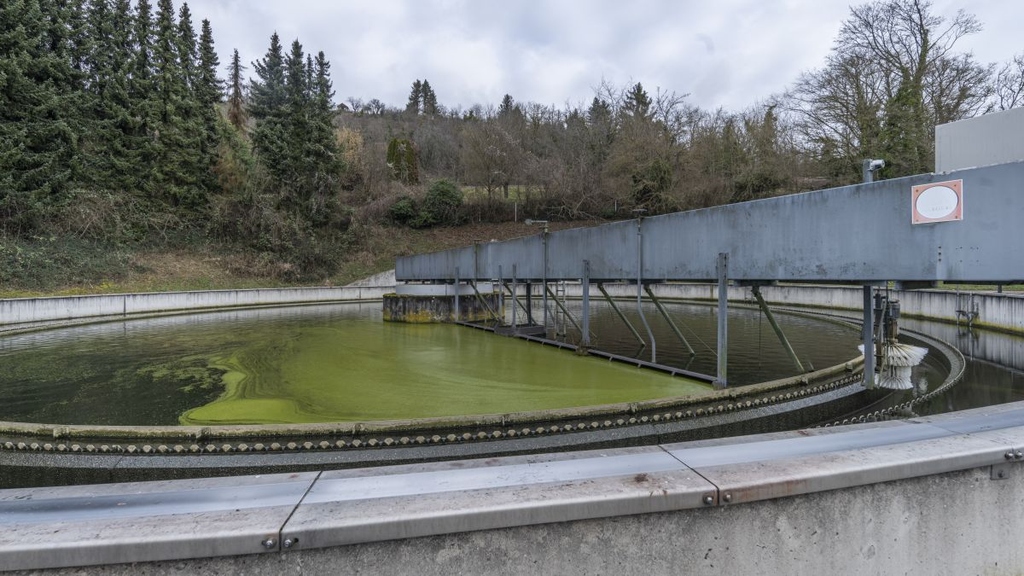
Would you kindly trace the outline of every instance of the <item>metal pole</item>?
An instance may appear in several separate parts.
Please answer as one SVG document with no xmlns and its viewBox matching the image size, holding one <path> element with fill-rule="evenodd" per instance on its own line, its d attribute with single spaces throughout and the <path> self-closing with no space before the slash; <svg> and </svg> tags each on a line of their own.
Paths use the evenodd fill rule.
<svg viewBox="0 0 1024 576">
<path fill-rule="evenodd" d="M 658 310 L 667 322 L 671 329 L 684 345 L 688 351 L 691 357 L 696 355 L 695 351 L 671 318 L 661 302 L 657 298 L 649 286 L 645 286 L 644 288 Z"/>
<path fill-rule="evenodd" d="M 514 334 L 518 334 L 517 309 L 517 305 L 519 304 L 517 296 L 517 264 L 512 264 L 512 297 L 513 301 L 512 312 L 512 326 Z"/>
<path fill-rule="evenodd" d="M 458 265 L 455 268 L 455 282 L 454 287 L 455 291 L 454 302 L 454 308 L 453 321 L 457 322 L 461 320 L 460 309 L 460 295 L 459 297 L 460 289 L 460 271 Z"/>
<path fill-rule="evenodd" d="M 651 342 L 651 362 L 656 364 L 656 342 L 652 331 L 643 311 L 642 306 L 643 277 L 642 275 L 643 267 L 642 234 L 642 217 L 637 217 L 637 310 L 644 325 Z"/>
<path fill-rule="evenodd" d="M 759 286 L 755 285 L 751 287 L 752 293 L 783 346 L 789 357 L 796 367 L 800 374 L 806 371 L 796 354 L 781 328 L 776 321 L 770 309 L 767 305 L 760 291 Z"/>
<path fill-rule="evenodd" d="M 499 326 L 503 326 L 505 321 L 504 296 L 504 291 L 502 288 L 504 285 L 503 266 L 499 263 L 498 268 L 498 290 L 497 309 L 501 312 Z M 493 286 L 492 291 L 493 293 Z"/>
<path fill-rule="evenodd" d="M 547 226 L 546 223 L 543 233 L 543 268 L 542 279 L 543 287 L 542 296 L 543 318 L 543 325 L 545 336 L 547 336 L 548 315 L 547 294 L 548 248 L 548 241 Z"/>
<path fill-rule="evenodd" d="M 589 348 L 591 343 L 590 338 L 589 296 L 590 274 L 590 266 L 588 260 L 583 260 L 583 276 L 581 281 L 582 285 L 582 340 L 581 345 L 586 348 Z"/>
<path fill-rule="evenodd" d="M 526 298 L 527 324 L 531 326 L 534 324 L 532 313 L 532 283 L 528 281 L 525 283 L 526 289 L 525 288 Z"/>
<path fill-rule="evenodd" d="M 863 381 L 865 388 L 870 389 L 874 389 L 874 356 L 873 333 L 873 314 L 872 287 L 869 285 L 863 285 L 863 328 L 862 332 L 864 352 Z"/>
<path fill-rule="evenodd" d="M 727 283 L 728 275 L 728 253 L 719 253 L 717 262 L 718 282 L 718 328 L 717 355 L 718 359 L 716 379 L 714 383 L 716 387 L 723 388 L 727 386 L 728 319 L 728 287 Z"/>
</svg>

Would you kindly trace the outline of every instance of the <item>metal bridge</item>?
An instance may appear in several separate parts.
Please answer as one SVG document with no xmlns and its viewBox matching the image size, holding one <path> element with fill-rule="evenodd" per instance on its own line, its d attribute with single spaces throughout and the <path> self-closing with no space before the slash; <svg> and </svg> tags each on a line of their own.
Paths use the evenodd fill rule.
<svg viewBox="0 0 1024 576">
<path fill-rule="evenodd" d="M 1024 281 L 1024 253 L 1019 247 L 1024 211 L 1024 161 L 999 165 L 874 182 L 686 212 L 629 220 L 588 228 L 548 232 L 546 226 L 536 235 L 503 242 L 490 242 L 441 252 L 398 258 L 396 265 L 397 282 L 436 284 L 498 282 L 516 298 L 518 283 L 541 284 L 547 326 L 549 283 L 568 281 L 583 283 L 582 345 L 589 345 L 589 292 L 591 283 L 622 282 L 636 284 L 638 308 L 645 285 L 674 281 L 709 281 L 718 283 L 718 385 L 727 383 L 726 285 L 731 282 L 752 287 L 756 298 L 758 286 L 778 282 L 859 284 L 864 287 L 864 345 L 870 350 L 873 339 L 872 288 L 890 284 L 903 289 L 931 287 L 939 282 L 1008 284 Z M 870 353 L 865 356 L 865 383 L 870 386 L 874 369 Z"/>
</svg>

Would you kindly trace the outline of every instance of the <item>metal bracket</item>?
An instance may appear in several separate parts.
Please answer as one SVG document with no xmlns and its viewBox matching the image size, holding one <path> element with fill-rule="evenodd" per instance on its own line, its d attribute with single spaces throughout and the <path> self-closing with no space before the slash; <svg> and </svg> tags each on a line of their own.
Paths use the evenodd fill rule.
<svg viewBox="0 0 1024 576">
<path fill-rule="evenodd" d="M 1004 480 L 1010 478 L 1012 466 L 1006 462 L 1002 464 L 997 464 L 992 466 L 991 469 L 990 480 Z"/>
</svg>

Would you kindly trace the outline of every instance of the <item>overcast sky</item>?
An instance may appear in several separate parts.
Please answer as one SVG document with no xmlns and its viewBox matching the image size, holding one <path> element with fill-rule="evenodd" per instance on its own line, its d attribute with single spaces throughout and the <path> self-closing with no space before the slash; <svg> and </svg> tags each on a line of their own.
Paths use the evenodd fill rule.
<svg viewBox="0 0 1024 576">
<path fill-rule="evenodd" d="M 275 30 L 287 48 L 298 37 L 308 54 L 323 50 L 331 62 L 337 101 L 379 99 L 389 105 L 403 107 L 414 79 L 428 79 L 443 106 L 467 108 L 475 104 L 496 106 L 506 92 L 519 101 L 559 106 L 589 103 L 602 80 L 620 87 L 640 81 L 652 95 L 656 89 L 688 95 L 689 104 L 737 111 L 784 90 L 803 72 L 822 66 L 851 4 L 841 0 L 327 0 L 192 0 L 190 4 L 197 29 L 202 18 L 210 19 L 223 68 L 236 47 L 247 66 L 264 55 Z M 1020 27 L 1024 19 L 1024 0 L 933 0 L 934 12 L 949 18 L 962 8 L 977 16 L 985 30 L 960 42 L 982 62 L 1004 63 L 1024 50 Z"/>
</svg>

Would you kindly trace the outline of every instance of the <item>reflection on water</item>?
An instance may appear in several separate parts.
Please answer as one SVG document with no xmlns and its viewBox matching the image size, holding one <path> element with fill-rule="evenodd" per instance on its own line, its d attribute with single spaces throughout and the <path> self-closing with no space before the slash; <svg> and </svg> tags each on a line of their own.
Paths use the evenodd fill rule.
<svg viewBox="0 0 1024 576">
<path fill-rule="evenodd" d="M 964 354 L 966 361 L 964 378 L 962 382 L 938 397 L 915 407 L 915 414 L 928 415 L 1024 400 L 1024 339 L 1020 336 L 980 330 L 968 330 L 962 326 L 904 319 L 901 324 L 908 329 L 915 330 L 945 341 L 957 347 Z"/>
</svg>

